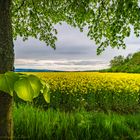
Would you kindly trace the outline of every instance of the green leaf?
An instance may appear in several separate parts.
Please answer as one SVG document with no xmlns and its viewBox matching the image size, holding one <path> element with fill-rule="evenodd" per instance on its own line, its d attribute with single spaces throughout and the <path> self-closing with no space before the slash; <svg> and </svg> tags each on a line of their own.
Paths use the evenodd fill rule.
<svg viewBox="0 0 140 140">
<path fill-rule="evenodd" d="M 37 79 L 37 77 L 33 75 L 29 75 L 28 79 L 29 79 L 31 86 L 34 92 L 33 91 L 33 95 L 34 93 L 33 98 L 35 98 L 39 95 L 41 88 L 41 83 L 39 79 L 38 77 Z"/>
<path fill-rule="evenodd" d="M 43 80 L 41 80 L 42 87 L 41 92 L 43 94 L 44 98 L 47 103 L 50 103 L 50 89 L 48 84 Z"/>
<path fill-rule="evenodd" d="M 49 86 L 45 81 L 41 80 L 37 77 L 33 75 L 18 74 L 13 72 L 8 72 L 4 74 L 1 74 L 0 77 L 0 90 L 10 94 L 12 96 L 13 96 L 13 92 L 15 91 L 18 97 L 26 101 L 31 101 L 38 96 L 40 92 L 42 93 L 44 97 L 46 102 L 50 103 L 50 97 Z"/>
<path fill-rule="evenodd" d="M 41 93 L 43 93 L 43 90 L 46 86 L 46 82 L 44 80 L 40 80 L 42 85 Z"/>
<path fill-rule="evenodd" d="M 28 75 L 30 76 L 23 77 L 15 83 L 15 90 L 19 98 L 20 98 L 26 101 L 32 101 L 32 99 L 38 96 L 40 92 L 41 88 L 41 83 L 39 79 L 35 76 L 33 75 Z"/>
<path fill-rule="evenodd" d="M 0 77 L 0 90 L 10 94 L 12 96 L 13 96 L 14 86 L 15 83 L 19 78 L 18 74 L 17 74 L 13 72 L 8 72 L 4 74 L 1 74 Z"/>
<path fill-rule="evenodd" d="M 18 80 L 15 84 L 14 88 L 16 92 L 18 97 L 26 101 L 32 101 L 34 95 L 33 92 L 34 92 L 32 88 L 29 80 L 27 80 L 29 79 L 25 77 L 23 78 Z"/>
<path fill-rule="evenodd" d="M 50 87 L 46 86 L 43 91 L 43 95 L 46 102 L 49 103 L 50 103 L 50 93 L 49 88 Z"/>
</svg>

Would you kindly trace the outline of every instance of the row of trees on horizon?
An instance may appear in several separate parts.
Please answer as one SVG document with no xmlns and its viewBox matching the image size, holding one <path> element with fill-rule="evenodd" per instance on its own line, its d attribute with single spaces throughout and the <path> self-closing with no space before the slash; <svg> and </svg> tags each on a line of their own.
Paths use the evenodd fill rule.
<svg viewBox="0 0 140 140">
<path fill-rule="evenodd" d="M 140 73 L 140 51 L 139 51 L 133 54 L 129 54 L 125 57 L 121 55 L 117 56 L 114 57 L 110 62 L 110 68 L 104 71 L 111 72 L 125 72 L 136 73 Z"/>
</svg>

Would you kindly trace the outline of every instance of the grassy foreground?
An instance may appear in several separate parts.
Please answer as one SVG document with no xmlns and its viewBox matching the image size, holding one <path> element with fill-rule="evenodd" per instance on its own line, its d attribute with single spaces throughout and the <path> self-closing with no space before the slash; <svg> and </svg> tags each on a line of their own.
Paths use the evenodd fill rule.
<svg viewBox="0 0 140 140">
<path fill-rule="evenodd" d="M 13 111 L 14 121 L 14 132 L 15 138 L 13 139 L 19 139 L 19 138 L 23 139 L 38 140 L 94 140 L 140 140 L 140 114 L 126 115 L 120 115 L 112 113 L 106 114 L 102 113 L 82 111 L 70 113 L 67 113 L 49 109 L 49 110 L 46 111 L 39 109 L 33 107 L 28 105 L 19 105 L 18 107 L 14 107 L 14 113 Z"/>
</svg>

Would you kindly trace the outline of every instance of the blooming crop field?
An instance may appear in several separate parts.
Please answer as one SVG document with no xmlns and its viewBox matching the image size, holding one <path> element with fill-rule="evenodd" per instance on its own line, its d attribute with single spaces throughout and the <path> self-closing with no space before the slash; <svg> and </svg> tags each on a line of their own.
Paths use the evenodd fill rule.
<svg viewBox="0 0 140 140">
<path fill-rule="evenodd" d="M 140 100 L 140 74 L 136 74 L 116 73 L 109 73 L 87 72 L 55 72 L 47 73 L 43 72 L 45 73 L 32 73 L 43 79 L 50 85 L 51 99 L 51 103 L 49 106 L 56 108 L 58 108 L 68 110 L 73 110 L 81 108 L 84 108 L 88 110 L 105 110 L 103 111 L 109 110 L 125 112 L 131 112 L 139 110 Z M 38 103 L 43 104 L 43 99 L 39 99 Z"/>
</svg>

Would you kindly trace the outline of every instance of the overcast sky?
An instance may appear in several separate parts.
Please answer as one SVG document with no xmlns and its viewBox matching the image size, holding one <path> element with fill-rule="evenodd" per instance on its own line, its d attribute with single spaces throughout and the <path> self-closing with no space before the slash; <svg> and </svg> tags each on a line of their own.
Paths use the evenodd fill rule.
<svg viewBox="0 0 140 140">
<path fill-rule="evenodd" d="M 57 38 L 58 36 L 58 40 L 56 43 L 56 50 L 54 50 L 46 45 L 46 44 L 30 37 L 28 41 L 23 42 L 21 38 L 19 38 L 14 42 L 15 48 L 15 57 L 16 55 L 15 66 L 17 68 L 28 68 L 43 69 L 64 70 L 70 71 L 71 70 L 95 70 L 100 69 L 107 68 L 109 64 L 109 62 L 114 56 L 121 55 L 127 56 L 128 54 L 133 53 L 140 50 L 140 38 L 135 38 L 132 34 L 132 36 L 126 39 L 127 48 L 125 50 L 119 49 L 111 49 L 109 46 L 101 55 L 97 56 L 96 53 L 97 46 L 96 46 L 94 41 L 91 41 L 88 37 L 87 39 L 86 32 L 82 33 L 77 29 L 70 26 L 64 23 L 64 24 L 55 26 L 57 27 L 58 33 Z"/>
</svg>

